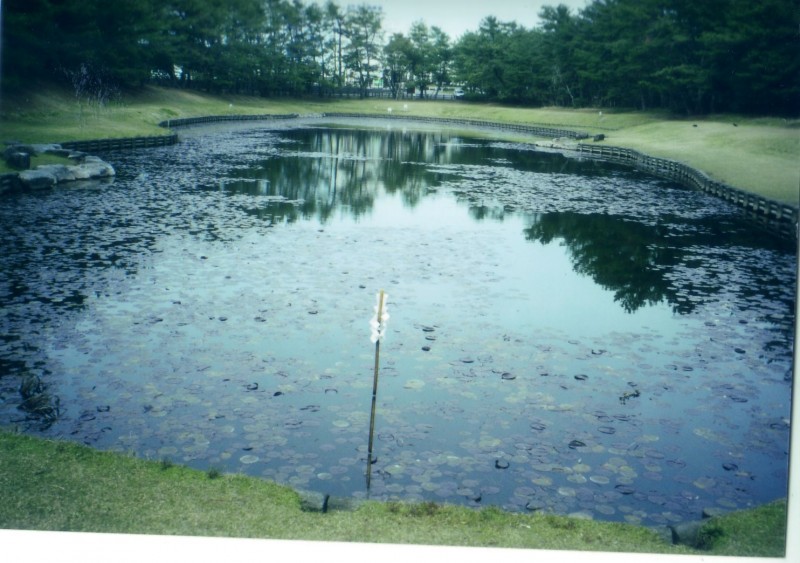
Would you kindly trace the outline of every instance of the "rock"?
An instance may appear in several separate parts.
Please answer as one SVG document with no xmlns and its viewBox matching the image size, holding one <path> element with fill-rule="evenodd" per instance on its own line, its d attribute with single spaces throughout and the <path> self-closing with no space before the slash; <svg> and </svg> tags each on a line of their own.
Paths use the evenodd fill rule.
<svg viewBox="0 0 800 563">
<path fill-rule="evenodd" d="M 115 175 L 115 171 L 112 166 L 96 157 L 86 157 L 82 164 L 72 165 L 53 164 L 49 165 L 40 165 L 34 170 L 25 171 L 19 174 L 19 179 L 23 186 L 32 189 L 42 189 L 52 187 L 59 183 L 71 181 L 110 177 Z"/>
<path fill-rule="evenodd" d="M 65 151 L 58 145 L 14 145 L 13 148 L 18 149 L 24 147 L 24 151 L 13 152 L 8 149 L 4 151 L 3 156 L 16 155 L 21 159 L 20 164 L 24 164 L 25 158 L 29 164 L 30 155 L 41 151 L 62 156 L 66 155 L 72 159 L 80 159 L 79 163 L 74 165 L 58 164 L 40 165 L 34 170 L 24 170 L 15 176 L 15 181 L 3 181 L 2 191 L 19 188 L 24 189 L 43 189 L 50 188 L 60 183 L 78 180 L 86 180 L 113 177 L 115 173 L 114 167 L 97 157 L 73 151 Z"/>
<path fill-rule="evenodd" d="M 36 170 L 48 173 L 55 177 L 57 183 L 68 181 L 73 181 L 79 178 L 75 175 L 74 166 L 70 166 L 59 164 L 51 164 L 49 165 L 41 165 L 36 168 Z"/>
<path fill-rule="evenodd" d="M 8 160 L 9 155 L 16 153 L 24 153 L 30 156 L 35 156 L 36 154 L 35 150 L 32 146 L 28 145 L 20 144 L 10 144 L 4 151 L 3 155 L 4 159 Z"/>
<path fill-rule="evenodd" d="M 28 170 L 21 172 L 18 176 L 19 181 L 24 188 L 33 189 L 33 190 L 50 188 L 56 185 L 57 181 L 56 177 L 54 175 L 47 171 L 37 169 L 35 170 Z"/>
<path fill-rule="evenodd" d="M 96 157 L 92 156 L 85 156 L 82 163 L 77 165 L 72 166 L 75 179 L 85 179 L 111 177 L 115 175 L 115 170 L 111 165 Z"/>
<path fill-rule="evenodd" d="M 7 152 L 4 155 L 7 163 L 10 167 L 21 170 L 26 170 L 30 169 L 31 160 L 30 154 L 23 152 Z"/>
</svg>

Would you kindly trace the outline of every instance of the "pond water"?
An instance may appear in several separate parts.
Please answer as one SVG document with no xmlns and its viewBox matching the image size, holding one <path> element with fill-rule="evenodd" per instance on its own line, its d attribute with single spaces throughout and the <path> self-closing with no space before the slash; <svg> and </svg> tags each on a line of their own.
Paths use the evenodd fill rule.
<svg viewBox="0 0 800 563">
<path fill-rule="evenodd" d="M 0 302 L 0 425 L 194 467 L 253 475 L 339 497 L 436 501 L 592 516 L 598 519 L 660 524 L 700 518 L 704 508 L 741 509 L 786 495 L 797 267 L 795 242 L 773 238 L 724 201 L 622 167 L 533 150 L 532 146 L 377 122 L 363 125 L 301 122 L 184 130 L 179 146 L 102 154 L 119 172 L 113 182 L 69 185 L 54 191 L 7 196 L 0 206 Z M 386 290 L 391 317 L 381 353 L 372 477 L 368 491 L 365 480 L 374 355 L 369 323 L 378 290 Z"/>
</svg>

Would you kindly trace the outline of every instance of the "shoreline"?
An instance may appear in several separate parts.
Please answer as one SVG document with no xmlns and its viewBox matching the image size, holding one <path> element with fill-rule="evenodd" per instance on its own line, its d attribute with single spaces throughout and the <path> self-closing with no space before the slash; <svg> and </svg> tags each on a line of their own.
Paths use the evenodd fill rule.
<svg viewBox="0 0 800 563">
<path fill-rule="evenodd" d="M 620 541 L 620 536 L 629 537 L 635 544 L 637 536 L 648 537 L 649 547 L 644 553 L 667 553 L 719 555 L 712 550 L 716 536 L 727 520 L 747 519 L 764 511 L 777 511 L 784 524 L 781 534 L 788 534 L 785 522 L 789 498 L 778 498 L 748 508 L 703 514 L 701 518 L 656 526 L 597 519 L 585 519 L 571 515 L 539 512 L 523 513 L 512 512 L 490 505 L 473 508 L 449 503 L 363 500 L 336 497 L 299 489 L 264 478 L 238 474 L 205 472 L 182 464 L 142 458 L 117 451 L 98 449 L 62 438 L 47 438 L 0 426 L 0 451 L 19 452 L 28 459 L 28 466 L 42 468 L 36 474 L 0 479 L 0 491 L 11 486 L 15 491 L 5 490 L 4 495 L 14 497 L 20 490 L 33 506 L 50 502 L 53 487 L 62 490 L 67 497 L 80 493 L 70 490 L 78 484 L 75 476 L 61 476 L 59 470 L 47 467 L 54 462 L 82 466 L 80 473 L 106 485 L 91 483 L 95 493 L 106 496 L 100 502 L 111 504 L 110 510 L 120 509 L 116 488 L 127 489 L 132 485 L 123 482 L 128 473 L 134 474 L 137 484 L 144 476 L 149 484 L 140 499 L 145 507 L 153 504 L 151 489 L 166 487 L 190 489 L 194 495 L 220 496 L 214 492 L 218 487 L 244 486 L 264 500 L 274 498 L 272 510 L 290 520 L 301 514 L 307 525 L 324 527 L 326 519 L 350 519 L 384 517 L 384 513 L 413 519 L 425 513 L 433 525 L 441 514 L 444 525 L 472 528 L 483 524 L 482 513 L 500 514 L 506 524 L 529 528 L 540 525 L 552 526 L 570 537 L 568 541 L 580 543 L 590 528 L 604 537 L 603 531 L 614 536 L 609 546 L 597 545 L 591 540 L 584 548 L 569 544 L 564 547 L 545 546 L 540 549 L 569 550 L 634 551 L 609 547 Z M 87 527 L 78 523 L 51 531 L 171 535 L 175 531 L 143 530 L 133 525 L 128 530 L 118 523 Z M 293 529 L 290 538 L 280 534 L 255 535 L 251 532 L 231 537 L 244 538 L 339 541 L 355 541 L 349 537 L 317 537 L 315 531 Z M 226 536 L 215 531 L 217 523 L 212 514 L 205 529 L 179 532 L 185 536 Z M 18 526 L 3 528 L 9 523 L 0 521 L 0 530 L 49 531 L 45 528 Z M 72 509 L 79 513 L 90 508 L 82 507 L 83 500 L 66 500 L 77 505 Z M 536 545 L 506 545 L 501 542 L 502 547 L 539 549 Z M 453 523 L 447 512 L 461 514 L 461 524 Z M 758 532 L 736 526 L 734 531 L 745 534 Z M 486 547 L 493 545 L 479 542 L 470 547 Z M 746 538 L 732 538 L 737 542 L 747 542 Z M 382 539 L 367 540 L 382 544 Z M 467 514 L 476 516 L 468 522 Z M 89 502 L 92 508 L 99 500 Z M 111 490 L 101 489 L 110 484 Z M 0 469 L 5 464 L 0 458 Z M 111 476 L 100 476 L 109 471 Z"/>
<path fill-rule="evenodd" d="M 144 148 L 176 144 L 181 141 L 173 129 L 192 126 L 219 123 L 341 119 L 419 122 L 450 127 L 463 127 L 473 130 L 491 130 L 551 140 L 550 143 L 522 140 L 542 150 L 554 150 L 568 157 L 587 158 L 615 162 L 648 173 L 675 181 L 686 187 L 703 191 L 731 202 L 771 231 L 796 240 L 800 237 L 800 205 L 796 206 L 754 193 L 714 180 L 704 171 L 675 160 L 656 157 L 633 149 L 605 144 L 605 134 L 592 134 L 580 130 L 507 123 L 496 121 L 401 114 L 375 115 L 367 113 L 331 112 L 307 114 L 239 114 L 215 115 L 170 119 L 159 122 L 158 126 L 171 132 L 165 136 L 127 137 L 58 142 L 62 148 L 82 152 Z M 0 174 L 0 194 L 13 188 L 21 177 L 21 172 Z"/>
</svg>

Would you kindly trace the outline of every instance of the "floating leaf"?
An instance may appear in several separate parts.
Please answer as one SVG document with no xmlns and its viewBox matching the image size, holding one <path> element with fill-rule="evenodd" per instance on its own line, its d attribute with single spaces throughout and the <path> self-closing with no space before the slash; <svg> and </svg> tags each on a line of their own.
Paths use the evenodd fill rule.
<svg viewBox="0 0 800 563">
<path fill-rule="evenodd" d="M 576 491 L 574 488 L 568 487 L 562 487 L 564 486 L 557 488 L 557 493 L 562 496 L 569 497 L 573 497 L 576 495 Z"/>
<path fill-rule="evenodd" d="M 693 483 L 697 488 L 704 489 L 708 489 L 713 488 L 716 484 L 716 480 L 712 478 L 704 476 L 694 480 Z"/>
</svg>

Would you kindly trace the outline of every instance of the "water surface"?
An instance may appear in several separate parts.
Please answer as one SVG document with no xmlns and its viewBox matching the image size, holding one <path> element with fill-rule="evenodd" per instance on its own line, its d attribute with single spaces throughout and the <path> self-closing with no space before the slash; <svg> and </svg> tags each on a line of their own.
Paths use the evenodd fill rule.
<svg viewBox="0 0 800 563">
<path fill-rule="evenodd" d="M 114 182 L 78 184 L 49 192 L 12 195 L 0 206 L 0 297 L 4 310 L 0 348 L 0 422 L 26 431 L 207 469 L 240 472 L 334 495 L 407 500 L 422 499 L 654 524 L 699 518 L 705 508 L 740 509 L 786 495 L 796 267 L 796 247 L 761 230 L 725 201 L 617 166 L 535 151 L 526 145 L 467 137 L 457 133 L 381 126 L 373 129 L 301 123 L 187 130 L 179 146 L 103 154 L 119 172 Z M 390 328 L 381 349 L 375 452 L 370 491 L 365 490 L 365 471 L 373 361 L 368 321 L 379 289 L 389 293 Z"/>
</svg>

